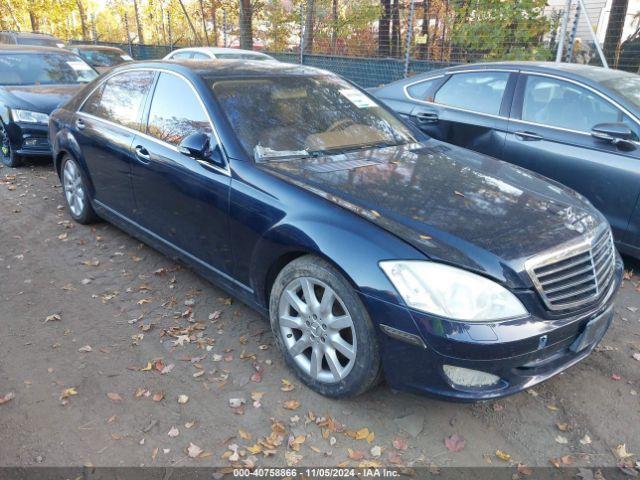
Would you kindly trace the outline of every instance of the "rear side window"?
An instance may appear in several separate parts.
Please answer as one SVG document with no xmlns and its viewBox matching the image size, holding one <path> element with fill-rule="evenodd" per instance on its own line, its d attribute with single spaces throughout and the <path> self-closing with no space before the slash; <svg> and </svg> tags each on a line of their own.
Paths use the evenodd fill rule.
<svg viewBox="0 0 640 480">
<path fill-rule="evenodd" d="M 522 120 L 550 126 L 588 132 L 597 124 L 618 122 L 622 120 L 622 112 L 603 98 L 588 90 L 572 83 L 552 78 L 530 75 L 527 79 L 524 95 L 522 110 Z"/>
<path fill-rule="evenodd" d="M 454 74 L 437 92 L 435 96 L 435 103 L 461 108 L 475 112 L 498 115 L 510 73 L 506 72 L 475 72 Z"/>
<path fill-rule="evenodd" d="M 112 77 L 90 95 L 83 106 L 81 111 L 132 129 L 140 130 L 140 116 L 141 108 L 152 84 L 155 72 L 149 71 L 130 71 Z"/>
<path fill-rule="evenodd" d="M 158 139 L 176 146 L 185 137 L 193 133 L 199 132 L 208 134 L 212 134 L 212 128 L 205 111 L 194 91 L 185 80 L 173 74 L 161 73 L 156 86 L 149 113 L 147 133 Z"/>
<path fill-rule="evenodd" d="M 190 59 L 193 57 L 193 53 L 191 52 L 178 52 L 171 56 L 170 59 Z"/>
<path fill-rule="evenodd" d="M 201 60 L 204 59 L 209 59 L 210 57 L 205 54 L 197 52 L 195 52 L 192 58 L 195 59 Z"/>
<path fill-rule="evenodd" d="M 441 79 L 441 77 L 425 80 L 407 87 L 407 92 L 410 97 L 417 100 L 427 100 L 427 96 L 432 87 L 436 84 L 435 83 Z"/>
</svg>

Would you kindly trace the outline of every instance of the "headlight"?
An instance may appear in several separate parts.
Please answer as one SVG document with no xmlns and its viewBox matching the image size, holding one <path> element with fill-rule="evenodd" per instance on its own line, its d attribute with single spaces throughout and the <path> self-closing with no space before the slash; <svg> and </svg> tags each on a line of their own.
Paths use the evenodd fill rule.
<svg viewBox="0 0 640 480">
<path fill-rule="evenodd" d="M 479 275 L 467 271 L 442 264 L 424 261 L 382 261 L 380 266 L 409 307 L 425 312 L 456 320 L 475 322 L 486 321 L 494 321 L 526 315 L 527 311 L 519 300 L 510 292 L 500 285 Z"/>
<path fill-rule="evenodd" d="M 47 125 L 49 120 L 49 116 L 43 113 L 25 110 L 15 109 L 11 109 L 14 120 L 19 122 L 30 123 L 43 124 Z"/>
</svg>

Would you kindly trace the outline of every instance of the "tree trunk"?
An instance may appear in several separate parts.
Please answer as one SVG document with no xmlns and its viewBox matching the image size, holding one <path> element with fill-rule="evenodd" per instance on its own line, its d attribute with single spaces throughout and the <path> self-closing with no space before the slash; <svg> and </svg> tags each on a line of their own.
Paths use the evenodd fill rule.
<svg viewBox="0 0 640 480">
<path fill-rule="evenodd" d="M 199 36 L 196 30 L 186 9 L 182 0 L 178 0 L 184 14 L 196 41 L 198 44 L 202 44 Z"/>
<path fill-rule="evenodd" d="M 144 44 L 144 39 L 143 28 L 140 19 L 138 4 L 137 0 L 133 0 L 135 18 L 137 27 L 138 41 L 139 44 Z"/>
<path fill-rule="evenodd" d="M 253 50 L 252 18 L 252 7 L 251 0 L 240 0 L 239 5 L 240 38 L 240 47 L 244 49 Z"/>
<path fill-rule="evenodd" d="M 210 46 L 210 43 L 208 34 L 206 26 L 205 16 L 203 0 L 199 0 L 201 16 L 203 30 L 207 46 Z"/>
<path fill-rule="evenodd" d="M 34 11 L 30 9 L 29 12 L 29 16 L 31 27 L 31 31 L 36 32 L 39 28 L 39 24 L 38 19 Z"/>
<path fill-rule="evenodd" d="M 391 57 L 399 57 L 401 54 L 401 49 L 400 44 L 401 38 L 400 25 L 399 4 L 399 0 L 393 0 L 392 11 L 392 22 L 391 45 Z"/>
<path fill-rule="evenodd" d="M 381 12 L 378 29 L 378 54 L 382 57 L 388 57 L 390 54 L 390 30 L 391 8 L 391 0 L 381 0 Z"/>
<path fill-rule="evenodd" d="M 82 37 L 83 41 L 86 41 L 88 38 L 88 32 L 86 16 L 85 10 L 81 0 L 76 0 L 76 4 L 78 9 L 81 23 Z"/>
<path fill-rule="evenodd" d="M 338 11 L 338 0 L 332 0 L 332 22 L 331 45 L 331 49 L 332 53 L 336 54 L 337 41 L 339 24 Z"/>
<path fill-rule="evenodd" d="M 420 45 L 420 53 L 419 57 L 423 59 L 429 59 L 429 44 L 430 40 L 429 35 L 430 11 L 430 2 L 423 0 L 423 15 L 422 20 L 421 35 L 426 37 L 425 43 Z"/>
<path fill-rule="evenodd" d="M 306 54 L 311 54 L 313 50 L 314 36 L 314 31 L 315 5 L 314 0 L 306 0 L 306 15 L 305 22 L 304 37 L 303 52 Z"/>
<path fill-rule="evenodd" d="M 210 15 L 212 23 L 213 31 L 213 42 L 214 46 L 218 47 L 218 36 L 217 13 L 217 9 L 216 0 L 212 0 L 211 3 L 210 11 Z"/>
<path fill-rule="evenodd" d="M 611 9 L 603 47 L 604 52 L 609 66 L 614 68 L 617 67 L 619 51 L 628 5 L 628 0 L 612 0 Z"/>
</svg>

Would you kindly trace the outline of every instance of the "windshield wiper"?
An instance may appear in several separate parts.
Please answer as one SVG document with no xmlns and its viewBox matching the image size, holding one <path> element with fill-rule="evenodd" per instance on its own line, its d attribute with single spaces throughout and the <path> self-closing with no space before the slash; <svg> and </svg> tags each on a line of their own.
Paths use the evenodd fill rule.
<svg viewBox="0 0 640 480">
<path fill-rule="evenodd" d="M 375 143 L 346 145 L 326 148 L 324 149 L 312 150 L 308 150 L 308 154 L 314 156 L 336 154 L 341 154 L 356 151 L 397 146 L 402 145 L 401 141 L 397 143 L 391 142 L 379 142 Z"/>
</svg>

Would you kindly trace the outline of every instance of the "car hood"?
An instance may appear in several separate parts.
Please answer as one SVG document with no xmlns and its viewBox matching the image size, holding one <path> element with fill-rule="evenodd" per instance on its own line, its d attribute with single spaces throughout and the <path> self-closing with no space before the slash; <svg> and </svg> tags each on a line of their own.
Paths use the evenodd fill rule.
<svg viewBox="0 0 640 480">
<path fill-rule="evenodd" d="M 478 153 L 430 139 L 426 142 L 324 157 L 265 163 L 260 166 L 280 177 L 366 218 L 406 241 L 429 257 L 490 275 L 512 286 L 531 284 L 524 273 L 524 262 L 530 257 L 574 239 L 595 228 L 606 220 L 581 195 L 557 183 L 529 171 Z"/>
<path fill-rule="evenodd" d="M 4 92 L 5 102 L 10 108 L 17 108 L 36 111 L 49 114 L 60 105 L 69 99 L 82 88 L 85 84 L 73 84 L 69 85 L 38 85 L 16 86 L 4 86 L 0 89 Z"/>
</svg>

